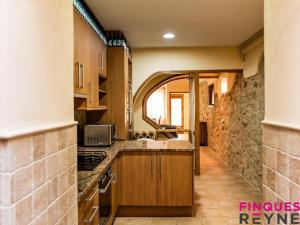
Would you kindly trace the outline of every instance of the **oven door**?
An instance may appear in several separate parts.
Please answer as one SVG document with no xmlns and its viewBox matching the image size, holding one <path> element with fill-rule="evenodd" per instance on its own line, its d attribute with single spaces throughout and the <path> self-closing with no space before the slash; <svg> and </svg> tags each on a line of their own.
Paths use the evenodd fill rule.
<svg viewBox="0 0 300 225">
<path fill-rule="evenodd" d="M 112 212 L 112 182 L 114 178 L 112 175 L 106 184 L 100 185 L 99 196 L 99 208 L 100 224 L 98 225 L 107 225 L 111 216 Z"/>
</svg>

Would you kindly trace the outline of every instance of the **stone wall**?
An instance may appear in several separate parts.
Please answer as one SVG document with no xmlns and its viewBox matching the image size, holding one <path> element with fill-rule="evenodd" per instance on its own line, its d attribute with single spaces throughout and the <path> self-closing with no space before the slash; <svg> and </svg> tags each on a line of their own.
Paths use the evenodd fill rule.
<svg viewBox="0 0 300 225">
<path fill-rule="evenodd" d="M 264 117 L 264 69 L 262 64 L 257 75 L 245 79 L 242 75 L 237 75 L 234 85 L 230 91 L 225 95 L 219 96 L 215 94 L 215 103 L 214 107 L 208 107 L 208 87 L 207 82 L 201 82 L 199 87 L 200 91 L 200 121 L 208 121 L 208 142 L 209 146 L 221 160 L 231 168 L 242 175 L 247 181 L 257 188 L 262 189 L 262 127 L 261 122 Z"/>
</svg>

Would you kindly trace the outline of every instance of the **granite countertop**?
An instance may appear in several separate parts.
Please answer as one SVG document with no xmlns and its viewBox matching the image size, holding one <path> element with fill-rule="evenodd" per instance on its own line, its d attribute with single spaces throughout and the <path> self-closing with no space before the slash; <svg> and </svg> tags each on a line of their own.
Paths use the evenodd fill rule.
<svg viewBox="0 0 300 225">
<path fill-rule="evenodd" d="M 83 196 L 88 192 L 95 182 L 97 182 L 100 176 L 105 172 L 108 167 L 114 160 L 117 156 L 119 152 L 124 151 L 194 151 L 195 149 L 192 144 L 187 141 L 179 140 L 165 140 L 161 141 L 147 140 L 143 140 L 141 141 L 118 141 L 110 147 L 78 147 L 78 150 L 83 151 L 85 150 L 90 151 L 106 151 L 107 155 L 106 159 L 99 164 L 93 171 L 78 171 L 78 201 L 81 201 Z"/>
</svg>

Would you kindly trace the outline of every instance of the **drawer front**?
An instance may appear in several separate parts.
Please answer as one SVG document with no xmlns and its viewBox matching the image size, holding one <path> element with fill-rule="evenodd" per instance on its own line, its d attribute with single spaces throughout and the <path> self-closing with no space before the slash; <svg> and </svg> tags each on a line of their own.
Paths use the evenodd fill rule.
<svg viewBox="0 0 300 225">
<path fill-rule="evenodd" d="M 86 225 L 90 224 L 94 225 L 94 224 L 98 225 L 99 223 L 99 193 L 98 184 L 96 181 L 95 183 L 89 192 L 84 196 L 82 201 L 79 205 L 78 207 L 78 211 L 79 225 Z"/>
</svg>

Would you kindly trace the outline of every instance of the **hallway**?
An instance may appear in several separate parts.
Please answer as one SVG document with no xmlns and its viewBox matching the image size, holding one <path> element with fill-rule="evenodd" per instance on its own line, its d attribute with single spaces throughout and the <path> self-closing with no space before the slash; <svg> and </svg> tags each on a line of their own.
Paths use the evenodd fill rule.
<svg viewBox="0 0 300 225">
<path fill-rule="evenodd" d="M 211 150 L 207 148 L 201 148 L 201 175 L 195 177 L 195 217 L 191 218 L 121 218 L 119 217 L 115 219 L 114 225 L 222 225 L 238 225 L 239 207 L 239 202 L 243 200 L 261 201 L 262 193 L 254 189 L 238 175 L 221 163 L 209 152 Z"/>
</svg>

